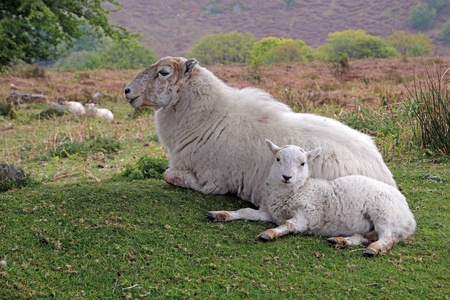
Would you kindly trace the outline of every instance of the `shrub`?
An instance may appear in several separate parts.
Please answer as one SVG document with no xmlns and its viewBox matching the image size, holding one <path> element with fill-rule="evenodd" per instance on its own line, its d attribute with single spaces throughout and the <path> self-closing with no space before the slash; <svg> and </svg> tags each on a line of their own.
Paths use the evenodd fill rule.
<svg viewBox="0 0 450 300">
<path fill-rule="evenodd" d="M 408 24 L 414 29 L 419 30 L 423 30 L 428 28 L 434 25 L 435 20 L 436 16 L 436 8 L 430 8 L 427 3 L 421 2 L 416 5 L 411 7 L 410 11 L 410 15 L 408 20 Z"/>
<path fill-rule="evenodd" d="M 403 57 L 412 56 L 432 56 L 434 51 L 435 46 L 433 44 L 431 39 L 427 36 L 421 33 L 418 34 L 406 33 L 403 31 L 397 31 L 392 34 L 388 36 L 387 42 L 390 46 L 395 48 Z"/>
<path fill-rule="evenodd" d="M 39 184 L 39 182 L 32 178 L 31 178 L 29 174 L 26 174 L 26 176 L 22 178 L 18 178 L 14 180 L 12 180 L 8 178 L 0 179 L 0 192 L 4 192 L 12 189 L 15 188 L 21 189 L 23 187 L 31 186 L 35 186 Z"/>
<path fill-rule="evenodd" d="M 445 43 L 450 44 L 450 20 L 444 24 L 444 25 L 441 37 L 441 40 Z"/>
<path fill-rule="evenodd" d="M 301 40 L 296 40 L 273 37 L 268 37 L 260 40 L 261 41 L 256 42 L 251 52 L 251 56 L 250 63 L 259 62 L 266 65 L 269 65 L 276 62 L 286 62 L 305 61 L 312 60 L 315 52 Z"/>
<path fill-rule="evenodd" d="M 53 117 L 57 117 L 61 116 L 65 114 L 65 112 L 52 107 L 50 107 L 45 110 L 39 113 L 38 118 L 41 119 L 49 119 Z"/>
<path fill-rule="evenodd" d="M 191 52 L 186 53 L 186 57 L 196 57 L 201 63 L 206 65 L 223 64 L 243 63 L 247 61 L 250 55 L 250 52 L 255 42 L 255 38 L 252 33 L 247 32 L 245 33 L 239 33 L 236 31 L 224 34 L 214 34 L 203 37 L 199 43 L 194 46 Z"/>
</svg>

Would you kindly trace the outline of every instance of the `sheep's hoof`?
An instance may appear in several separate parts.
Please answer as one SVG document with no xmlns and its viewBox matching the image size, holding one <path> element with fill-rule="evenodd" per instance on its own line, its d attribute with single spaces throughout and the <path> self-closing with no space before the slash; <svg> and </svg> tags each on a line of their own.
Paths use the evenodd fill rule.
<svg viewBox="0 0 450 300">
<path fill-rule="evenodd" d="M 374 250 L 370 249 L 365 249 L 363 253 L 363 256 L 366 257 L 373 257 L 377 255 L 377 254 Z"/>
<path fill-rule="evenodd" d="M 263 242 L 267 242 L 271 240 L 271 239 L 268 235 L 264 234 L 259 234 L 261 235 L 257 236 L 256 241 Z"/>
<path fill-rule="evenodd" d="M 206 219 L 213 222 L 216 221 L 216 215 L 210 212 L 206 212 L 208 213 L 205 213 Z"/>
</svg>

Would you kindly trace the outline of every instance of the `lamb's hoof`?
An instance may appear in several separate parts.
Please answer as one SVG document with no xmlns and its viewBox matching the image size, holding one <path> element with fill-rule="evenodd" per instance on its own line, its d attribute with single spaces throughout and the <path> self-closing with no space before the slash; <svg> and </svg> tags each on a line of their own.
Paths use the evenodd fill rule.
<svg viewBox="0 0 450 300">
<path fill-rule="evenodd" d="M 336 238 L 332 237 L 333 238 L 328 238 L 327 241 L 328 245 L 337 249 L 342 249 L 347 247 L 348 246 L 348 242 L 343 238 L 340 237 Z"/>
<path fill-rule="evenodd" d="M 328 245 L 331 247 L 335 247 L 337 245 L 338 241 L 336 239 L 332 238 L 328 238 L 327 241 Z"/>
<path fill-rule="evenodd" d="M 366 249 L 365 251 L 364 249 L 363 256 L 366 257 L 373 257 L 377 255 L 377 254 L 374 250 L 370 249 Z"/>
<path fill-rule="evenodd" d="M 208 213 L 205 213 L 206 219 L 212 222 L 216 221 L 216 215 L 210 212 L 206 212 Z"/>
<path fill-rule="evenodd" d="M 263 242 L 267 242 L 271 240 L 271 239 L 268 235 L 264 234 L 260 234 L 256 239 L 256 241 Z"/>
</svg>

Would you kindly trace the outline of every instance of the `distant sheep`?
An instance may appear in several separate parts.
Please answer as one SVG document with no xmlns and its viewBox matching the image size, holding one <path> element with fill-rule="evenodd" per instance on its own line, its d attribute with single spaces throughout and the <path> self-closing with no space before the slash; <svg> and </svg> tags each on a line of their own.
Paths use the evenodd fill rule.
<svg viewBox="0 0 450 300">
<path fill-rule="evenodd" d="M 333 179 L 344 175 L 359 174 L 368 176 L 396 187 L 392 174 L 386 166 L 372 138 L 332 119 L 312 114 L 295 113 L 286 105 L 275 100 L 272 96 L 258 89 L 250 88 L 239 90 L 228 86 L 193 59 L 167 57 L 146 68 L 131 81 L 125 88 L 126 97 L 132 107 L 151 106 L 158 108 L 155 114 L 155 124 L 160 141 L 167 147 L 170 158 L 170 165 L 163 178 L 169 183 L 196 190 L 206 194 L 234 194 L 258 206 L 260 202 L 262 184 L 270 169 L 269 154 L 262 150 L 265 137 L 281 144 L 301 144 L 308 148 L 312 148 L 322 145 L 325 149 L 322 155 L 311 164 L 311 176 L 315 178 Z"/>
<path fill-rule="evenodd" d="M 369 244 L 363 254 L 370 257 L 389 250 L 399 242 L 409 237 L 415 230 L 416 222 L 404 196 L 394 187 L 364 176 L 356 175 L 341 177 L 331 181 L 310 178 L 309 166 L 322 150 L 320 147 L 308 152 L 297 146 L 290 145 L 280 148 L 266 139 L 267 145 L 273 154 L 272 165 L 267 179 L 264 185 L 263 199 L 259 210 L 247 208 L 236 211 L 213 211 L 206 214 L 208 219 L 214 221 L 228 221 L 242 219 L 248 220 L 273 222 L 280 226 L 276 228 L 267 230 L 258 236 L 256 240 L 265 241 L 273 240 L 283 235 L 290 233 L 326 236 L 333 236 L 327 240 L 330 245 L 337 248 L 341 248 L 351 245 Z"/>
<path fill-rule="evenodd" d="M 65 107 L 65 108 L 69 109 L 69 111 L 73 113 L 78 114 L 84 115 L 85 114 L 85 110 L 82 104 L 78 102 L 72 101 L 68 101 L 65 99 L 60 97 L 59 99 L 58 97 L 58 104 Z"/>
<path fill-rule="evenodd" d="M 97 104 L 92 103 L 88 103 L 84 105 L 87 107 L 88 111 L 89 112 L 98 117 L 100 117 L 109 120 L 113 120 L 114 118 L 113 114 L 110 110 L 103 108 L 97 108 Z"/>
</svg>

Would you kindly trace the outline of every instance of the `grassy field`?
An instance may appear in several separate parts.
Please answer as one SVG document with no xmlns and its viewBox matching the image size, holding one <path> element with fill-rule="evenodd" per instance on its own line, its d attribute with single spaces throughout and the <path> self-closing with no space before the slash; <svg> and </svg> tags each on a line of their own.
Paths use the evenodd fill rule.
<svg viewBox="0 0 450 300">
<path fill-rule="evenodd" d="M 387 76 L 377 80 L 369 64 L 390 68 L 394 61 L 371 60 L 353 65 L 353 77 L 338 80 L 327 75 L 325 66 L 316 65 L 282 66 L 265 71 L 262 82 L 254 83 L 245 67 L 217 67 L 213 71 L 231 85 L 257 85 L 299 110 L 313 112 L 335 117 L 352 126 L 373 135 L 409 204 L 418 222 L 416 234 L 384 255 L 370 259 L 362 257 L 362 247 L 337 250 L 330 248 L 323 237 L 289 235 L 271 243 L 257 243 L 254 238 L 261 232 L 275 225 L 267 223 L 238 221 L 227 223 L 211 223 L 205 220 L 204 213 L 210 210 L 232 210 L 247 207 L 248 203 L 231 196 L 211 196 L 172 186 L 157 178 L 137 179 L 132 176 L 123 176 L 125 170 L 136 170 L 135 165 L 140 158 L 167 159 L 165 148 L 157 142 L 151 109 L 129 116 L 130 109 L 121 94 L 125 85 L 137 71 L 124 72 L 104 71 L 64 73 L 50 72 L 34 77 L 19 73 L 0 78 L 0 105 L 12 85 L 21 92 L 42 93 L 54 102 L 59 95 L 83 102 L 92 101 L 91 96 L 95 91 L 106 91 L 108 95 L 100 101 L 100 106 L 110 108 L 116 117 L 112 122 L 85 116 L 65 115 L 42 120 L 36 116 L 47 108 L 49 104 L 28 104 L 27 108 L 15 110 L 13 117 L 0 116 L 0 163 L 11 163 L 22 167 L 29 176 L 24 185 L 0 192 L 0 260 L 6 261 L 7 266 L 0 266 L 0 299 L 48 298 L 67 299 L 79 298 L 98 299 L 180 298 L 281 299 L 340 299 L 345 298 L 448 299 L 450 294 L 449 257 L 449 241 L 450 159 L 436 151 L 425 151 L 416 146 L 401 103 L 394 96 L 401 93 L 401 85 L 393 82 L 398 78 L 413 80 L 408 63 L 398 62 L 395 72 L 379 71 Z M 291 74 L 289 83 L 276 81 L 287 71 Z M 316 97 L 307 98 L 300 90 L 323 93 Z M 301 86 L 316 81 L 316 89 Z"/>
</svg>

